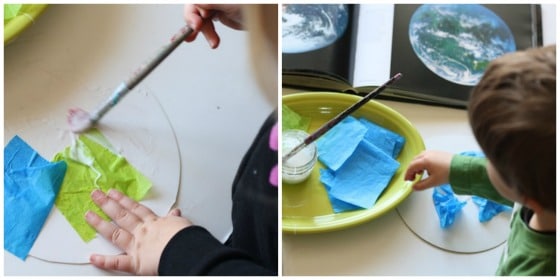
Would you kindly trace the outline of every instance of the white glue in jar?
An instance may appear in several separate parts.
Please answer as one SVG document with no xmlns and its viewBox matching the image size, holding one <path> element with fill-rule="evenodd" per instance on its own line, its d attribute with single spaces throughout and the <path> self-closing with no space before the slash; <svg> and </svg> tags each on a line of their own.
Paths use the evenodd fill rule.
<svg viewBox="0 0 560 280">
<path fill-rule="evenodd" d="M 317 149 L 315 143 L 311 143 L 292 157 L 282 164 L 282 181 L 288 184 L 297 184 L 307 179 L 311 173 L 317 161 Z M 294 129 L 290 130 L 282 131 L 282 151 L 283 155 L 287 154 L 295 147 L 303 142 L 309 135 L 308 133 L 302 130 L 297 130 Z"/>
</svg>

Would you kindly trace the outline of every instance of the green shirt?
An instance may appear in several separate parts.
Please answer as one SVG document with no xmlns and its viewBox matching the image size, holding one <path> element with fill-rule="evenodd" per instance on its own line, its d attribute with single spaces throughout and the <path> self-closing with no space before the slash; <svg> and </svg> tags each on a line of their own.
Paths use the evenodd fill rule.
<svg viewBox="0 0 560 280">
<path fill-rule="evenodd" d="M 511 231 L 508 238 L 507 243 L 495 275 L 537 276 L 552 275 L 556 275 L 556 233 L 544 233 L 538 232 L 530 228 L 522 215 L 531 215 L 530 209 L 522 207 L 515 207 L 511 223 L 510 222 Z M 486 171 L 486 166 L 487 160 L 483 158 L 455 155 L 452 160 L 450 172 L 450 183 L 455 193 L 463 195 L 477 195 L 503 204 L 512 205 L 512 202 L 500 196 L 489 181 Z"/>
</svg>

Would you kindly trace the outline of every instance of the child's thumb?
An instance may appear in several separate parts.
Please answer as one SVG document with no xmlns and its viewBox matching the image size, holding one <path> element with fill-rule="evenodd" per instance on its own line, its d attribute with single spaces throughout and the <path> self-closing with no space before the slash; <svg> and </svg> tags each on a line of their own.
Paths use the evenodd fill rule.
<svg viewBox="0 0 560 280">
<path fill-rule="evenodd" d="M 179 208 L 175 208 L 171 210 L 170 211 L 168 214 L 170 216 L 181 216 L 181 212 Z"/>
<path fill-rule="evenodd" d="M 428 189 L 428 188 L 433 187 L 436 185 L 433 177 L 429 176 L 421 180 L 414 185 L 413 184 L 413 189 L 417 191 Z"/>
</svg>

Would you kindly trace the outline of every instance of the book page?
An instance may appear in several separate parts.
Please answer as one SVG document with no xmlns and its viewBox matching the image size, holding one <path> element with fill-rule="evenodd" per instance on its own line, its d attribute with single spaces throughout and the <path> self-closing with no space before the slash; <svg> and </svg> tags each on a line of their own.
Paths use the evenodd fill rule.
<svg viewBox="0 0 560 280">
<path fill-rule="evenodd" d="M 391 56 L 393 29 L 394 5 L 390 4 L 360 5 L 358 17 L 358 26 L 354 62 L 354 70 L 351 82 L 354 87 L 371 86 L 377 86 L 382 84 L 388 80 L 393 73 L 390 73 L 391 63 Z"/>
<path fill-rule="evenodd" d="M 391 72 L 400 72 L 403 76 L 392 88 L 397 95 L 427 100 L 442 104 L 464 108 L 467 104 L 472 88 L 476 85 L 491 61 L 507 53 L 532 47 L 536 44 L 535 39 L 539 35 L 535 23 L 538 13 L 535 9 L 537 5 L 527 4 L 489 4 L 485 5 L 471 4 L 467 5 L 461 4 L 397 4 L 394 9 L 393 46 L 391 53 Z"/>
<path fill-rule="evenodd" d="M 327 77 L 339 84 L 343 84 L 346 88 L 350 87 L 350 78 L 352 74 L 350 70 L 352 37 L 353 31 L 351 22 L 354 17 L 354 5 L 342 4 L 284 4 L 282 18 L 282 67 L 283 73 L 296 73 L 304 75 Z M 303 86 L 317 86 L 314 84 L 307 84 Z"/>
</svg>

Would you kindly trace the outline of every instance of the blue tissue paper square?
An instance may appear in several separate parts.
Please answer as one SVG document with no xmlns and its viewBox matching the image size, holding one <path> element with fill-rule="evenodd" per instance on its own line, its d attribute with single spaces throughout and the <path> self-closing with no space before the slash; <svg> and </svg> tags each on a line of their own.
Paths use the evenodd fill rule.
<svg viewBox="0 0 560 280">
<path fill-rule="evenodd" d="M 320 170 L 320 179 L 326 189 L 334 213 L 368 208 L 372 207 L 388 185 L 400 165 L 395 159 L 403 147 L 405 139 L 401 136 L 363 118 L 359 120 L 350 115 L 333 128 L 317 141 L 319 160 L 328 168 Z"/>
<path fill-rule="evenodd" d="M 25 260 L 52 208 L 66 171 L 66 162 L 51 163 L 43 158 L 19 137 L 15 136 L 4 149 L 4 248 L 21 259 Z"/>
<path fill-rule="evenodd" d="M 378 148 L 367 141 L 361 141 L 354 152 L 337 171 L 325 170 L 321 171 L 321 182 L 326 185 L 330 196 L 336 199 L 360 208 L 371 208 L 388 185 L 400 164 L 391 157 Z"/>
<path fill-rule="evenodd" d="M 367 120 L 363 118 L 360 118 L 359 122 L 367 128 L 367 132 L 365 136 L 365 139 L 386 153 L 396 159 L 400 153 L 403 147 L 405 142 L 405 138 L 400 135 L 378 125 Z"/>
<path fill-rule="evenodd" d="M 330 130 L 322 137 L 317 140 L 318 158 L 325 166 L 334 171 L 338 170 L 344 163 L 354 152 L 359 143 L 362 141 L 367 132 L 367 128 L 354 118 L 350 116 L 344 119 Z"/>
<path fill-rule="evenodd" d="M 328 197 L 330 202 L 334 213 L 338 213 L 355 210 L 361 209 L 360 207 L 347 203 L 332 196 L 330 192 L 331 188 L 330 184 L 334 184 L 334 172 L 327 169 L 320 169 L 320 175 L 321 181 L 324 185 L 327 190 Z"/>
</svg>

